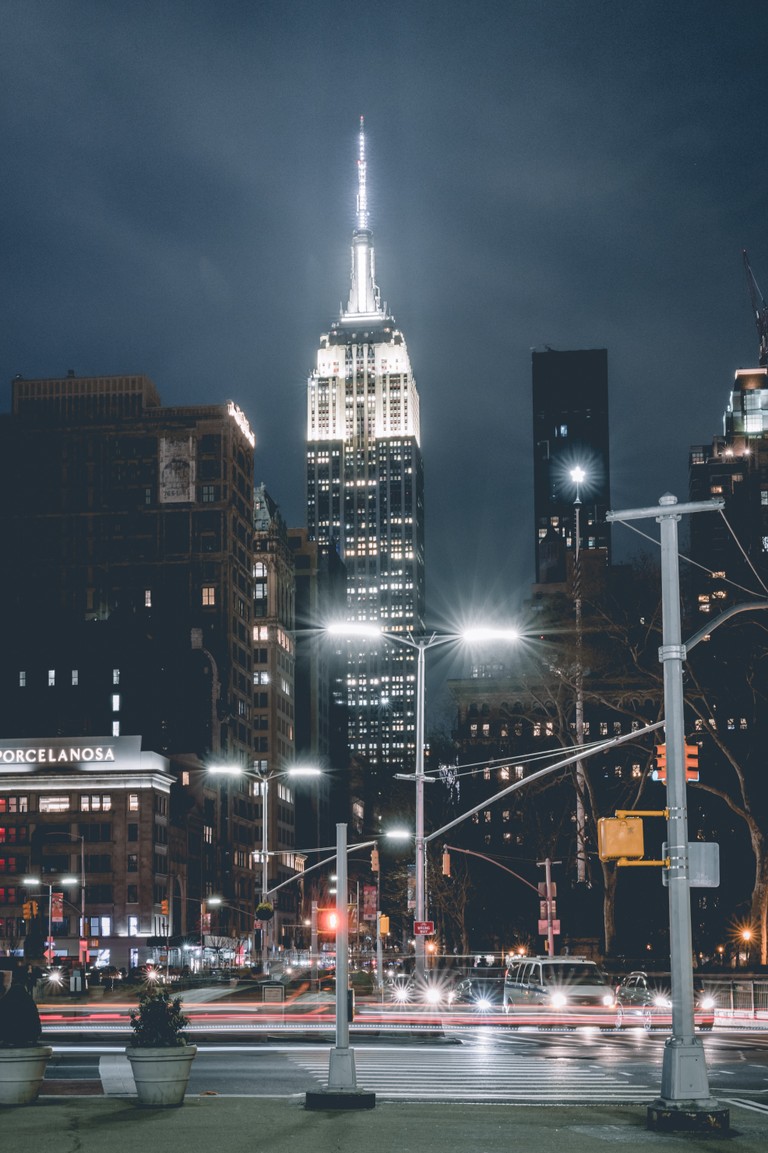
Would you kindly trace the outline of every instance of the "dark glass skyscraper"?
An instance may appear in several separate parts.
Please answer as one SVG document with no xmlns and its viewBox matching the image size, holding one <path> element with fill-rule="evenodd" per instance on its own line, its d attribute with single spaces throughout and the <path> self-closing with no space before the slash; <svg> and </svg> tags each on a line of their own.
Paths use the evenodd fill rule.
<svg viewBox="0 0 768 1153">
<path fill-rule="evenodd" d="M 610 502 L 607 351 L 603 349 L 556 351 L 548 348 L 532 354 L 535 536 L 536 578 L 538 584 L 565 582 L 566 578 L 566 553 L 575 550 L 575 500 L 580 499 L 580 550 L 604 550 L 606 565 L 610 563 L 610 531 L 604 520 Z M 577 485 L 571 475 L 575 468 L 583 469 L 584 479 Z"/>
</svg>

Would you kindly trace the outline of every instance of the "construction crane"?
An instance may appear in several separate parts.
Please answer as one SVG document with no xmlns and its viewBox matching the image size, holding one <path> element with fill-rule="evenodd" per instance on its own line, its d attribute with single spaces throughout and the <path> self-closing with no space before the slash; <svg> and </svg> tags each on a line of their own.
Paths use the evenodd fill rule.
<svg viewBox="0 0 768 1153">
<path fill-rule="evenodd" d="M 768 367 L 768 307 L 756 281 L 750 265 L 746 249 L 743 249 L 743 258 L 752 308 L 759 339 L 759 367 Z"/>
</svg>

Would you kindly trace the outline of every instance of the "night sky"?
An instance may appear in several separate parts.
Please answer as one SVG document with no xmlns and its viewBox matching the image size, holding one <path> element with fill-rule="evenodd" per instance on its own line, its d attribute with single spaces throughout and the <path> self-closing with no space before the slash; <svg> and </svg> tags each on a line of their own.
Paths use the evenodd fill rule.
<svg viewBox="0 0 768 1153">
<path fill-rule="evenodd" d="M 517 0 L 346 2 L 230 0 L 2 0 L 0 7 L 2 314 L 0 411 L 9 409 L 11 378 L 146 372 L 168 405 L 238 401 L 257 432 L 257 480 L 264 480 L 292 526 L 304 524 L 305 384 L 318 343 L 348 292 L 350 243 L 354 220 L 358 116 L 366 119 L 370 216 L 381 291 L 406 337 L 420 394 L 426 497 L 429 621 L 442 629 L 471 614 L 511 616 L 527 594 L 533 574 L 530 349 L 608 347 L 613 508 L 653 504 L 665 490 L 686 498 L 688 448 L 718 435 L 735 368 L 756 364 L 757 342 L 740 252 L 747 247 L 757 280 L 768 290 L 766 66 L 768 6 L 760 0 Z M 638 544 L 620 527 L 614 532 L 618 555 L 635 552 Z"/>
</svg>

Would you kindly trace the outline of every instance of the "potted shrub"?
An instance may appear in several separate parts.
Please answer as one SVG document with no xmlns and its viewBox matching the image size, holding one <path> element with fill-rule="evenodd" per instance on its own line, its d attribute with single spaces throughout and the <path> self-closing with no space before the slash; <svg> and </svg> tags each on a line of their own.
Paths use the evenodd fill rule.
<svg viewBox="0 0 768 1153">
<path fill-rule="evenodd" d="M 0 998 L 0 1106 L 27 1104 L 35 1100 L 39 1094 L 48 1061 L 52 1054 L 52 1047 L 42 1044 L 42 1029 L 38 1009 L 30 993 L 25 986 L 23 974 L 15 972 L 10 987 Z M 11 974 L 3 973 L 1 977 L 8 978 Z"/>
<path fill-rule="evenodd" d="M 181 997 L 173 998 L 165 987 L 148 988 L 140 997 L 138 1008 L 130 1013 L 133 1038 L 126 1048 L 126 1054 L 131 1064 L 140 1105 L 161 1106 L 179 1106 L 183 1103 L 192 1063 L 197 1051 L 196 1046 L 188 1044 L 184 1029 L 190 1023 L 181 1008 Z"/>
</svg>

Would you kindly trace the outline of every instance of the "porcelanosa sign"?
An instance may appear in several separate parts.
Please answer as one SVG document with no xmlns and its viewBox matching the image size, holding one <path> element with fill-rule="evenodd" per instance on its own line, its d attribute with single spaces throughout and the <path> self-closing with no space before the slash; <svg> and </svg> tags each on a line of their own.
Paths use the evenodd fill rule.
<svg viewBox="0 0 768 1153">
<path fill-rule="evenodd" d="M 0 749 L 0 764 L 43 764 L 47 765 L 89 762 L 115 762 L 115 750 L 109 746 L 74 746 L 66 748 L 44 747 L 32 748 Z"/>
<path fill-rule="evenodd" d="M 100 766 L 114 765 L 119 759 L 125 761 L 127 755 L 135 754 L 140 748 L 140 738 L 127 737 L 112 739 L 68 740 L 0 741 L 0 767 L 23 766 L 33 767 Z"/>
</svg>

